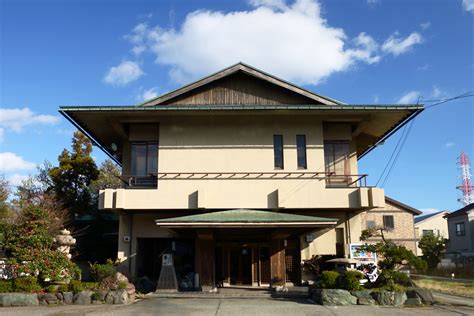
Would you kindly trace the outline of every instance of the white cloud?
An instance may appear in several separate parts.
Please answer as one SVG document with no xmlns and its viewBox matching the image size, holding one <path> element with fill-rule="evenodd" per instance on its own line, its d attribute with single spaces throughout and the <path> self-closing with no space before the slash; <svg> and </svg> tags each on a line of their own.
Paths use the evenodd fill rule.
<svg viewBox="0 0 474 316">
<path fill-rule="evenodd" d="M 144 73 L 137 62 L 127 60 L 122 62 L 118 66 L 111 67 L 103 79 L 105 83 L 116 86 L 122 86 L 126 85 L 131 82 L 136 80 L 141 77 Z"/>
<path fill-rule="evenodd" d="M 399 37 L 399 34 L 397 33 L 392 34 L 382 45 L 382 51 L 389 53 L 395 56 L 398 56 L 410 50 L 414 45 L 419 44 L 423 42 L 423 38 L 418 32 L 414 32 L 405 38 Z"/>
<path fill-rule="evenodd" d="M 379 3 L 379 0 L 367 0 L 367 4 L 371 7 L 373 7 Z"/>
<path fill-rule="evenodd" d="M 453 142 L 446 142 L 445 145 L 446 148 L 450 148 L 455 146 L 456 144 Z"/>
<path fill-rule="evenodd" d="M 401 97 L 399 99 L 397 102 L 397 103 L 402 104 L 413 104 L 418 102 L 420 96 L 420 92 L 418 91 L 411 91 L 405 94 Z"/>
<path fill-rule="evenodd" d="M 23 175 L 16 173 L 15 174 L 9 175 L 7 178 L 7 180 L 11 186 L 18 186 L 22 184 L 22 182 L 28 178 L 28 175 Z"/>
<path fill-rule="evenodd" d="M 431 27 L 431 22 L 427 21 L 428 22 L 421 23 L 420 26 L 422 30 L 426 30 Z"/>
<path fill-rule="evenodd" d="M 244 11 L 224 12 L 204 10 L 194 11 L 187 15 L 182 25 L 177 28 L 150 27 L 147 23 L 140 23 L 125 37 L 132 45 L 131 51 L 138 55 L 146 51 L 156 55 L 155 63 L 170 66 L 169 75 L 175 81 L 181 83 L 203 76 L 241 61 L 245 62 L 291 81 L 302 84 L 316 84 L 334 73 L 348 70 L 357 63 L 373 64 L 380 61 L 382 52 L 379 44 L 369 35 L 363 32 L 353 39 L 348 38 L 343 29 L 331 27 L 321 15 L 319 3 L 315 0 L 297 0 L 290 4 L 282 0 L 249 0 L 254 9 Z M 212 33 L 212 41 L 208 35 Z"/>
<path fill-rule="evenodd" d="M 0 153 L 0 172 L 9 172 L 21 170 L 30 170 L 35 168 L 36 164 L 32 162 L 25 161 L 22 157 L 15 154 L 16 153 L 8 152 L 2 152 L 4 153 Z"/>
<path fill-rule="evenodd" d="M 136 55 L 150 53 L 155 56 L 155 63 L 169 67 L 169 75 L 176 83 L 184 83 L 209 74 L 241 61 L 298 84 L 310 84 L 315 85 L 335 73 L 349 70 L 358 64 L 373 64 L 379 62 L 386 54 L 400 55 L 422 40 L 418 33 L 413 33 L 404 39 L 395 34 L 384 42 L 385 49 L 369 34 L 362 32 L 354 38 L 349 38 L 343 29 L 331 26 L 322 15 L 318 0 L 296 0 L 290 3 L 284 0 L 248 0 L 253 7 L 249 10 L 228 12 L 200 10 L 189 13 L 182 24 L 176 27 L 150 26 L 147 22 L 139 23 L 125 38 L 132 44 L 131 51 Z"/>
<path fill-rule="evenodd" d="M 463 0 L 462 3 L 463 9 L 466 11 L 470 11 L 468 12 L 474 13 L 474 0 Z"/>
<path fill-rule="evenodd" d="M 4 108 L 0 109 L 0 142 L 3 140 L 6 132 L 11 131 L 18 133 L 22 131 L 26 126 L 35 125 L 53 125 L 59 123 L 59 117 L 51 115 L 38 115 L 34 113 L 31 109 L 25 107 L 21 109 L 19 108 Z"/>
<path fill-rule="evenodd" d="M 435 208 L 423 208 L 425 209 L 421 209 L 419 210 L 423 212 L 424 213 L 420 215 L 426 215 L 435 213 L 440 212 L 440 210 Z"/>
<path fill-rule="evenodd" d="M 141 91 L 137 98 L 140 101 L 146 101 L 157 97 L 158 96 L 157 87 L 156 87 L 149 88 L 151 89 Z"/>
</svg>

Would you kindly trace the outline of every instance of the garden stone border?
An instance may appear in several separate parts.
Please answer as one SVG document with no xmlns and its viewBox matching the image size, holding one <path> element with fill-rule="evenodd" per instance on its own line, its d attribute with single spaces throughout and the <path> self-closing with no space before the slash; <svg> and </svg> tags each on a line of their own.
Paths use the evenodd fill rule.
<svg viewBox="0 0 474 316">
<path fill-rule="evenodd" d="M 370 289 L 350 292 L 342 289 L 321 289 L 309 288 L 309 296 L 318 304 L 331 306 L 346 305 L 372 305 L 395 306 L 411 306 L 434 305 L 434 299 L 431 290 L 419 288 L 408 288 L 405 292 L 385 291 L 371 291 Z"/>
<path fill-rule="evenodd" d="M 47 293 L 0 293 L 0 307 L 21 306 L 52 305 L 73 305 L 71 304 L 79 305 L 100 304 L 104 303 L 113 304 L 128 304 L 134 302 L 135 298 L 135 293 L 136 292 L 124 289 L 123 290 L 97 291 L 103 300 L 97 300 L 93 299 L 94 291 L 83 291 L 75 294 L 71 292 Z"/>
</svg>

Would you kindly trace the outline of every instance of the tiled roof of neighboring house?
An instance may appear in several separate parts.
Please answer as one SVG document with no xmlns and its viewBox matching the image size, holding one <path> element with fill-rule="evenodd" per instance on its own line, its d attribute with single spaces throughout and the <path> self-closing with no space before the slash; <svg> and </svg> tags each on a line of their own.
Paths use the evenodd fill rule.
<svg viewBox="0 0 474 316">
<path fill-rule="evenodd" d="M 401 202 L 387 196 L 385 198 L 386 202 L 388 202 L 406 210 L 414 214 L 415 215 L 419 215 L 423 213 L 421 211 L 417 209 L 407 205 Z"/>
<path fill-rule="evenodd" d="M 159 219 L 155 221 L 158 226 L 167 226 L 171 225 L 178 226 L 193 226 L 197 225 L 202 226 L 237 225 L 249 226 L 256 225 L 266 225 L 276 224 L 284 226 L 299 225 L 329 225 L 337 223 L 337 219 L 286 213 L 268 211 L 241 209 L 231 210 L 184 216 L 163 219 Z"/>
<path fill-rule="evenodd" d="M 433 217 L 442 213 L 447 213 L 444 211 L 441 211 L 437 212 L 430 214 L 419 216 L 415 217 L 415 224 L 416 224 L 429 218 Z"/>
<path fill-rule="evenodd" d="M 464 214 L 469 211 L 474 209 L 474 203 L 472 203 L 460 209 L 446 215 L 447 218 L 458 216 Z"/>
</svg>

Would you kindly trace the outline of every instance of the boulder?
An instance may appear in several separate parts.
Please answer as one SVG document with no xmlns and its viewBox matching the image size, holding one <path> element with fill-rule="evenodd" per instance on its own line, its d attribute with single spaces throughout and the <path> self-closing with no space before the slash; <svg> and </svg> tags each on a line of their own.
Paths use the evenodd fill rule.
<svg viewBox="0 0 474 316">
<path fill-rule="evenodd" d="M 394 292 L 393 303 L 394 306 L 400 306 L 404 305 L 405 301 L 407 300 L 407 296 L 405 292 Z"/>
<path fill-rule="evenodd" d="M 363 290 L 359 291 L 352 291 L 351 294 L 357 298 L 357 304 L 360 305 L 376 305 L 376 301 L 372 298 L 371 293 L 371 291 L 367 290 Z"/>
<path fill-rule="evenodd" d="M 63 297 L 63 302 L 66 304 L 72 304 L 74 299 L 74 294 L 71 292 L 64 292 L 62 293 Z"/>
<path fill-rule="evenodd" d="M 408 299 L 409 298 L 419 298 L 423 304 L 430 305 L 434 304 L 434 298 L 431 291 L 427 289 L 417 288 L 410 288 L 407 292 Z"/>
<path fill-rule="evenodd" d="M 123 274 L 119 272 L 117 272 L 114 277 L 114 279 L 118 282 L 130 283 L 129 282 L 129 281 L 127 277 Z"/>
<path fill-rule="evenodd" d="M 375 301 L 380 305 L 390 306 L 393 305 L 394 299 L 394 293 L 396 292 L 386 291 L 381 291 L 379 292 L 372 292 L 372 296 Z"/>
<path fill-rule="evenodd" d="M 77 293 L 74 297 L 74 304 L 79 305 L 87 305 L 92 303 L 92 296 L 93 292 L 91 291 L 84 291 Z"/>
<path fill-rule="evenodd" d="M 130 302 L 129 297 L 127 292 L 124 288 L 123 290 L 119 290 L 111 291 L 107 294 L 105 298 L 105 302 L 109 304 L 126 304 Z"/>
<path fill-rule="evenodd" d="M 59 302 L 63 302 L 64 298 L 63 294 L 61 293 L 56 293 L 56 296 Z"/>
<path fill-rule="evenodd" d="M 59 300 L 56 294 L 54 293 L 41 293 L 43 294 L 38 294 L 38 298 L 39 302 L 41 305 L 45 305 L 47 304 L 49 305 L 54 304 L 58 304 Z"/>
<path fill-rule="evenodd" d="M 407 299 L 404 304 L 404 305 L 409 306 L 421 306 L 422 304 L 422 302 L 420 298 L 418 297 L 414 297 L 416 298 L 407 298 Z"/>
<path fill-rule="evenodd" d="M 39 305 L 39 302 L 37 294 L 29 293 L 0 293 L 0 306 L 4 307 L 15 306 L 32 306 Z"/>
<path fill-rule="evenodd" d="M 357 298 L 351 295 L 350 291 L 339 289 L 317 289 L 313 291 L 312 298 L 318 303 L 322 305 L 357 305 Z"/>
</svg>

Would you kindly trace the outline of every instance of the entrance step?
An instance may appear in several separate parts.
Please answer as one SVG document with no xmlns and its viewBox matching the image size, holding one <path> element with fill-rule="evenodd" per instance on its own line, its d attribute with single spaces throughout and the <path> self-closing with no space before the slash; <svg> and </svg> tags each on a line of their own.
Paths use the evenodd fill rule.
<svg viewBox="0 0 474 316">
<path fill-rule="evenodd" d="M 308 287 L 291 287 L 285 292 L 275 292 L 268 289 L 256 288 L 252 288 L 219 288 L 216 293 L 196 292 L 185 292 L 171 293 L 157 292 L 148 294 L 147 297 L 168 298 L 237 298 L 241 299 L 264 298 L 308 298 Z"/>
</svg>

